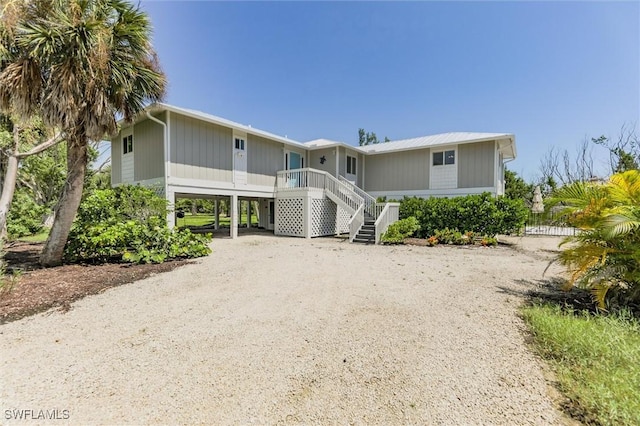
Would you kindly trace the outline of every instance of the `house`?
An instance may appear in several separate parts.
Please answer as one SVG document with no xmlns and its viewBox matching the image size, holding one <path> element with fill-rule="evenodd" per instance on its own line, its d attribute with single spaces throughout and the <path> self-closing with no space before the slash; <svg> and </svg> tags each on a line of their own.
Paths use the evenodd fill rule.
<svg viewBox="0 0 640 426">
<path fill-rule="evenodd" d="M 342 142 L 320 139 L 303 143 L 201 112 L 159 103 L 150 106 L 132 123 L 121 123 L 121 131 L 111 139 L 112 185 L 128 183 L 153 187 L 171 203 L 180 198 L 210 198 L 216 200 L 215 227 L 218 227 L 218 199 L 229 199 L 231 210 L 230 235 L 234 238 L 238 236 L 239 200 L 257 201 L 259 206 L 259 226 L 273 231 L 278 235 L 309 237 L 349 233 L 351 241 L 377 241 L 388 225 L 398 219 L 398 203 L 376 203 L 376 197 L 399 199 L 404 196 L 443 197 L 489 192 L 496 196 L 504 194 L 504 163 L 516 158 L 515 135 L 504 133 L 449 133 L 357 147 Z M 167 219 L 170 226 L 176 225 L 173 212 Z"/>
</svg>

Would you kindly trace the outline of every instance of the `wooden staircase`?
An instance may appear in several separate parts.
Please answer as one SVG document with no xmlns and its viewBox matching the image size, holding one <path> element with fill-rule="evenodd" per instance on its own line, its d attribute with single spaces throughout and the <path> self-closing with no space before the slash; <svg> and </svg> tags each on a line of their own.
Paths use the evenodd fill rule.
<svg viewBox="0 0 640 426">
<path fill-rule="evenodd" d="M 364 223 L 354 238 L 352 242 L 356 243 L 371 244 L 375 244 L 375 219 L 369 214 L 365 212 L 364 217 Z"/>
</svg>

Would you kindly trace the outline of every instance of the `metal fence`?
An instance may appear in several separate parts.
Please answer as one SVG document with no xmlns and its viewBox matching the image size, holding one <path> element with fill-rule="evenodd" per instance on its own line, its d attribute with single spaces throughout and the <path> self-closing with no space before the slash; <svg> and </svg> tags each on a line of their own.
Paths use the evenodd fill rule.
<svg viewBox="0 0 640 426">
<path fill-rule="evenodd" d="M 576 228 L 569 226 L 559 214 L 551 212 L 552 213 L 530 213 L 525 224 L 525 235 L 536 235 L 559 236 L 575 236 L 578 231 Z"/>
</svg>

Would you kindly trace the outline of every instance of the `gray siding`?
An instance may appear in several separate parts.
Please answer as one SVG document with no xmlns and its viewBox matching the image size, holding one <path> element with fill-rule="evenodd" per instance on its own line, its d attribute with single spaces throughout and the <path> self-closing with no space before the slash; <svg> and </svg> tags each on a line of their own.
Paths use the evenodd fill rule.
<svg viewBox="0 0 640 426">
<path fill-rule="evenodd" d="M 232 182 L 232 129 L 197 120 L 177 114 L 171 112 L 170 119 L 170 134 L 171 176 L 173 177 Z"/>
<path fill-rule="evenodd" d="M 336 161 L 335 163 L 336 153 L 335 155 L 336 147 L 332 147 L 330 148 L 322 149 L 309 152 L 309 158 L 308 167 L 324 171 L 329 173 L 333 176 L 335 176 L 336 170 Z M 326 160 L 324 164 L 321 165 L 320 158 L 324 156 Z"/>
<path fill-rule="evenodd" d="M 247 184 L 275 186 L 276 178 L 276 172 L 285 169 L 284 164 L 283 143 L 275 142 L 265 138 L 249 134 L 247 137 Z"/>
<path fill-rule="evenodd" d="M 370 155 L 366 157 L 366 162 L 365 191 L 371 191 L 429 190 L 429 175 L 430 153 L 429 149 L 420 149 L 386 154 Z"/>
<path fill-rule="evenodd" d="M 120 133 L 119 133 L 111 139 L 111 182 L 112 186 L 116 185 L 121 183 L 121 169 L 122 160 L 121 162 L 122 154 L 122 139 Z"/>
<path fill-rule="evenodd" d="M 164 177 L 164 128 L 159 124 L 147 119 L 135 125 L 133 134 L 134 144 L 134 180 L 139 181 L 156 178 Z M 157 117 L 160 121 L 165 121 L 165 115 L 164 113 Z"/>
<path fill-rule="evenodd" d="M 495 186 L 494 177 L 495 143 L 493 140 L 484 142 L 458 145 L 458 157 L 459 161 L 458 168 L 458 187 L 460 188 L 491 187 Z"/>
<path fill-rule="evenodd" d="M 361 154 L 356 151 L 352 150 L 343 147 L 339 147 L 339 174 L 346 178 L 346 159 L 347 155 L 354 157 L 356 157 L 356 185 L 361 186 L 362 182 L 362 160 L 363 154 Z"/>
</svg>

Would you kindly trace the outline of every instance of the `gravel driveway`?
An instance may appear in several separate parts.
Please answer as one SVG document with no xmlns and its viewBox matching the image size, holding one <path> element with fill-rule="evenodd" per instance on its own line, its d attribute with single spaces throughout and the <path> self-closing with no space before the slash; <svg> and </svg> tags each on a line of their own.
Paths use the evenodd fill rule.
<svg viewBox="0 0 640 426">
<path fill-rule="evenodd" d="M 11 423 L 16 410 L 56 410 L 72 424 L 139 424 L 143 423 L 198 424 L 556 424 L 565 422 L 552 404 L 538 359 L 526 348 L 523 322 L 516 316 L 522 293 L 541 277 L 546 264 L 540 257 L 507 248 L 457 247 L 361 246 L 334 239 L 308 240 L 257 235 L 213 241 L 214 254 L 192 265 L 80 300 L 68 313 L 51 312 L 0 326 L 0 423 Z"/>
</svg>

